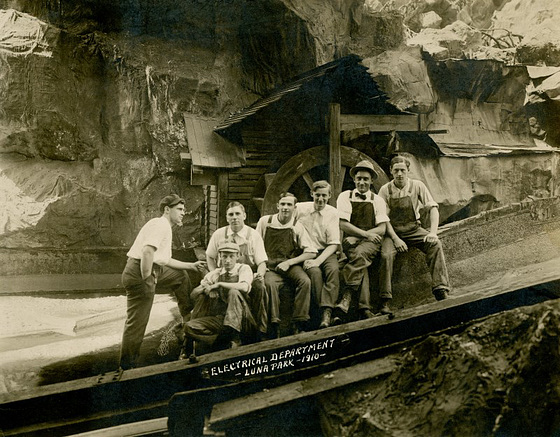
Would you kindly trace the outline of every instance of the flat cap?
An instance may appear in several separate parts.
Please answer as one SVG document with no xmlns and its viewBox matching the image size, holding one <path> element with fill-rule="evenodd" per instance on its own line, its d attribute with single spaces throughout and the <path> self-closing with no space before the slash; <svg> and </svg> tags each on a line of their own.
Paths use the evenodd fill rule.
<svg viewBox="0 0 560 437">
<path fill-rule="evenodd" d="M 354 178 L 356 173 L 361 170 L 368 171 L 372 175 L 372 179 L 376 179 L 377 177 L 377 173 L 374 168 L 372 163 L 370 161 L 366 160 L 362 160 L 353 167 L 351 168 L 349 172 L 351 177 Z"/>
<path fill-rule="evenodd" d="M 220 252 L 239 252 L 240 249 L 238 244 L 231 242 L 224 241 L 219 245 L 218 250 Z"/>
<path fill-rule="evenodd" d="M 185 204 L 185 200 L 177 195 L 178 194 L 172 194 L 163 198 L 160 202 L 159 207 L 160 211 L 163 211 L 166 206 L 170 207 L 170 208 L 176 205 L 181 203 Z"/>
</svg>

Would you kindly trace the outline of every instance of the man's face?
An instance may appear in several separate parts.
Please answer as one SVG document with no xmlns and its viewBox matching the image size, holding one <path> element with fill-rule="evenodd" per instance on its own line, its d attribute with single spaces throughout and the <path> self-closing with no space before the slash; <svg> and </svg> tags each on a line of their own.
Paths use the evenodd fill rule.
<svg viewBox="0 0 560 437">
<path fill-rule="evenodd" d="M 409 171 L 405 162 L 399 162 L 394 164 L 391 168 L 391 173 L 394 179 L 395 185 L 400 188 L 404 187 L 407 181 L 408 177 L 408 173 Z"/>
<path fill-rule="evenodd" d="M 185 214 L 184 204 L 178 204 L 172 207 L 168 207 L 169 209 L 169 218 L 172 225 L 175 225 L 182 226 L 183 222 L 183 218 Z"/>
<path fill-rule="evenodd" d="M 329 188 L 318 188 L 311 193 L 313 199 L 314 205 L 315 210 L 320 211 L 324 209 L 328 202 L 331 196 Z"/>
<path fill-rule="evenodd" d="M 295 201 L 294 197 L 288 196 L 290 197 L 284 197 L 279 200 L 277 206 L 279 213 L 279 219 L 284 222 L 285 222 L 291 218 L 295 208 Z"/>
<path fill-rule="evenodd" d="M 231 271 L 237 262 L 238 258 L 238 253 L 236 252 L 220 252 L 220 256 L 222 265 L 227 271 Z"/>
<path fill-rule="evenodd" d="M 370 188 L 372 181 L 372 177 L 369 171 L 360 170 L 355 173 L 354 180 L 356 188 L 359 192 L 363 194 L 370 190 Z"/>
<path fill-rule="evenodd" d="M 244 226 L 244 222 L 246 219 L 246 214 L 240 206 L 235 206 L 228 209 L 226 213 L 226 219 L 228 223 L 232 228 L 236 230 L 240 230 Z"/>
</svg>

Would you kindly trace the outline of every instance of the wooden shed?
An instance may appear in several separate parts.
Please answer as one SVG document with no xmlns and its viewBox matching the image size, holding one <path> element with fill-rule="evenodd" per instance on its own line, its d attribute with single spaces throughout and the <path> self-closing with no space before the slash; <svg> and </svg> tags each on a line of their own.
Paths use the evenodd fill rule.
<svg viewBox="0 0 560 437">
<path fill-rule="evenodd" d="M 333 202 L 340 191 L 353 185 L 345 170 L 364 158 L 374 162 L 380 176 L 374 184 L 377 189 L 388 180 L 382 167 L 376 163 L 384 158 L 396 131 L 422 131 L 421 118 L 417 115 L 404 113 L 391 104 L 372 78 L 358 56 L 351 55 L 312 70 L 273 91 L 247 108 L 212 126 L 212 121 L 186 118 L 190 154 L 182 157 L 191 160 L 192 184 L 203 185 L 207 198 L 204 224 L 207 237 L 218 227 L 225 224 L 225 208 L 228 202 L 236 200 L 245 205 L 249 224 L 255 224 L 262 214 L 274 213 L 278 194 L 289 189 L 301 200 L 310 200 L 309 188 L 313 181 L 321 179 L 329 180 L 334 189 Z M 373 133 L 374 137 L 369 136 L 367 142 L 353 141 L 366 133 Z"/>
</svg>

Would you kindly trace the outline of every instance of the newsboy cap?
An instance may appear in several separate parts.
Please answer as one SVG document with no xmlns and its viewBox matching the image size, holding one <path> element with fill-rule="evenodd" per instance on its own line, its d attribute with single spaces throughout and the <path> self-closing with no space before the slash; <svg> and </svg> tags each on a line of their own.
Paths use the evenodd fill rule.
<svg viewBox="0 0 560 437">
<path fill-rule="evenodd" d="M 162 213 L 163 211 L 166 206 L 171 208 L 172 207 L 180 203 L 185 204 L 185 200 L 177 195 L 178 194 L 172 194 L 165 197 L 160 201 L 159 208 Z"/>
<path fill-rule="evenodd" d="M 231 253 L 240 251 L 239 245 L 235 243 L 225 241 L 220 244 L 218 248 L 218 252 L 231 252 Z"/>
<path fill-rule="evenodd" d="M 366 160 L 362 160 L 353 167 L 351 168 L 349 173 L 352 178 L 354 178 L 356 173 L 361 170 L 367 171 L 371 173 L 372 179 L 376 179 L 378 175 L 374 168 L 372 163 L 370 161 Z"/>
</svg>

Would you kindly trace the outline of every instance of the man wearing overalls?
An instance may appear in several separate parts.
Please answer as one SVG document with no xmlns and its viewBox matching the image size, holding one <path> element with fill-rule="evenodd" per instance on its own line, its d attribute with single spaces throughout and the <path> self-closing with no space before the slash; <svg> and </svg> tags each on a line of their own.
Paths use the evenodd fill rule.
<svg viewBox="0 0 560 437">
<path fill-rule="evenodd" d="M 309 319 L 309 311 L 311 291 L 311 281 L 301 265 L 304 261 L 315 258 L 317 250 L 313 247 L 307 232 L 303 226 L 294 216 L 295 206 L 298 200 L 292 193 L 281 193 L 277 206 L 278 210 L 277 214 L 261 217 L 257 225 L 256 229 L 263 238 L 266 252 L 268 257 L 267 266 L 268 270 L 265 275 L 265 284 L 269 305 L 269 311 L 272 337 L 278 337 L 279 333 L 280 315 L 280 290 L 286 280 L 295 286 L 295 295 L 292 319 L 294 333 L 298 333 L 304 330 L 306 323 Z"/>
<path fill-rule="evenodd" d="M 239 254 L 238 263 L 246 264 L 250 266 L 254 274 L 249 297 L 249 304 L 256 322 L 260 340 L 267 333 L 268 323 L 268 315 L 266 307 L 265 295 L 264 278 L 266 271 L 266 261 L 268 260 L 261 235 L 255 230 L 245 224 L 246 214 L 244 206 L 236 200 L 227 204 L 226 215 L 228 226 L 220 228 L 213 233 L 208 244 L 206 255 L 208 268 L 210 272 L 220 266 L 218 251 L 219 244 L 225 241 L 233 242 L 239 245 Z"/>
<path fill-rule="evenodd" d="M 247 297 L 251 290 L 251 284 L 253 280 L 253 272 L 248 265 L 238 263 L 240 248 L 234 243 L 225 241 L 220 244 L 218 249 L 221 267 L 216 268 L 205 275 L 200 285 L 193 290 L 191 297 L 195 303 L 191 318 L 185 325 L 185 345 L 180 358 L 184 359 L 193 353 L 193 339 L 211 345 L 222 335 L 232 348 L 239 346 L 241 342 L 240 334 L 254 329 L 255 323 L 247 302 Z"/>
<path fill-rule="evenodd" d="M 449 290 L 449 282 L 447 268 L 441 243 L 437 235 L 439 220 L 438 204 L 434 200 L 423 182 L 409 178 L 410 161 L 402 156 L 397 156 L 392 159 L 390 168 L 393 180 L 385 185 L 380 189 L 379 194 L 388 204 L 390 223 L 387 227 L 387 235 L 383 242 L 382 254 L 387 259 L 389 276 L 387 280 L 388 292 L 384 297 L 386 308 L 392 296 L 391 291 L 391 275 L 394 258 L 397 252 L 406 252 L 409 246 L 417 247 L 426 254 L 426 261 L 430 270 L 432 279 L 432 292 L 437 300 L 442 300 L 447 297 Z M 422 205 L 430 209 L 430 227 L 429 231 L 420 226 L 420 209 Z"/>
<path fill-rule="evenodd" d="M 337 306 L 342 312 L 347 313 L 353 296 L 359 292 L 359 300 L 358 307 L 362 318 L 370 318 L 375 317 L 371 310 L 369 287 L 361 287 L 367 269 L 376 255 L 381 251 L 381 246 L 386 229 L 386 225 L 389 221 L 384 200 L 371 191 L 372 180 L 378 177 L 372 165 L 368 160 L 363 160 L 350 170 L 350 175 L 354 179 L 355 189 L 342 192 L 337 199 L 337 207 L 340 219 L 340 227 L 345 236 L 342 245 L 343 250 L 348 259 L 342 270 L 342 277 L 345 284 L 344 292 L 341 300 Z M 382 276 L 385 265 L 382 258 L 380 270 Z"/>
<path fill-rule="evenodd" d="M 159 208 L 162 215 L 147 222 L 141 229 L 127 254 L 128 260 L 122 275 L 122 281 L 127 297 L 127 317 L 123 333 L 120 357 L 120 369 L 125 370 L 135 367 L 149 318 L 155 294 L 156 288 L 168 288 L 173 290 L 178 302 L 179 310 L 183 320 L 187 319 L 193 306 L 190 296 L 192 287 L 186 270 L 199 271 L 203 268 L 201 260 L 194 263 L 178 261 L 172 258 L 172 225 L 181 225 L 185 213 L 184 209 L 185 201 L 176 194 L 172 194 L 163 198 L 159 204 Z"/>
<path fill-rule="evenodd" d="M 326 181 L 322 180 L 314 182 L 311 192 L 313 202 L 298 202 L 296 205 L 298 221 L 303 224 L 307 231 L 313 245 L 319 253 L 316 258 L 304 261 L 303 267 L 311 280 L 313 298 L 321 310 L 321 320 L 319 328 L 325 328 L 331 325 L 332 310 L 338 300 L 339 290 L 339 268 L 337 254 L 340 244 L 340 232 L 338 212 L 334 207 L 328 204 L 331 194 L 331 185 Z"/>
</svg>

